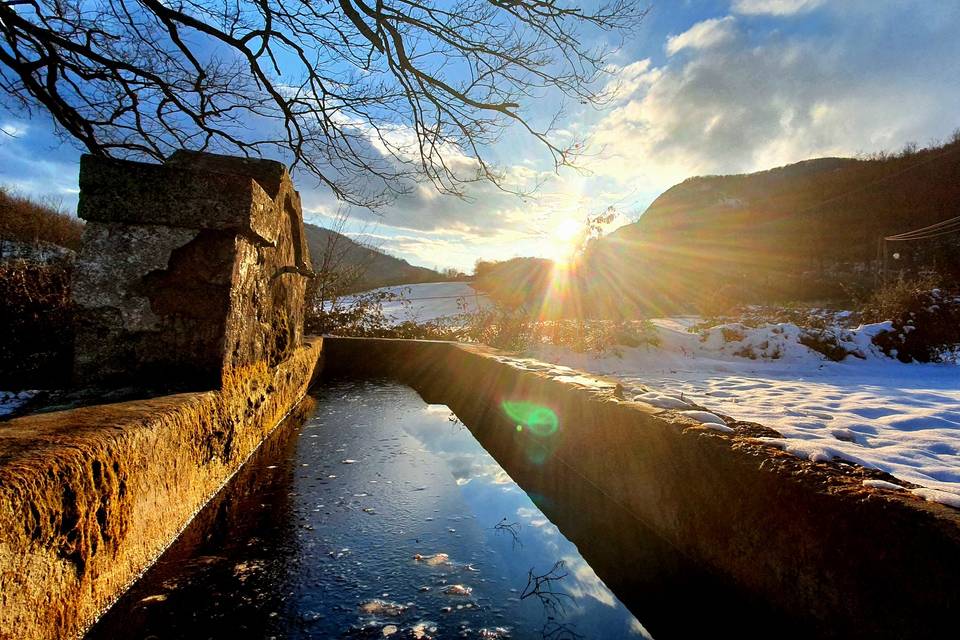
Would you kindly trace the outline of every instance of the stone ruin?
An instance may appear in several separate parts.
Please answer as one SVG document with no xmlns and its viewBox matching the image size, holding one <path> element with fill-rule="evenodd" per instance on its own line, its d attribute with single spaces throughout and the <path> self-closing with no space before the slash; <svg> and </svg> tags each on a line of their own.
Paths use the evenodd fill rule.
<svg viewBox="0 0 960 640">
<path fill-rule="evenodd" d="M 178 150 L 162 165 L 84 155 L 81 162 L 79 216 L 87 221 L 71 287 L 77 315 L 74 374 L 76 385 L 89 386 L 112 384 L 190 388 L 220 388 L 231 371 L 262 362 L 274 367 L 303 342 L 303 303 L 307 279 L 313 275 L 303 228 L 300 198 L 283 163 Z"/>
</svg>

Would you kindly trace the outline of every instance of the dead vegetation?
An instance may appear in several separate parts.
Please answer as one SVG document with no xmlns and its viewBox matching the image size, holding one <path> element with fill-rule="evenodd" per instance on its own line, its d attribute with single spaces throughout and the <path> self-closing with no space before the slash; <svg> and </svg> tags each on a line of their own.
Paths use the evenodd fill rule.
<svg viewBox="0 0 960 640">
<path fill-rule="evenodd" d="M 548 571 L 542 574 L 536 574 L 533 567 L 529 570 L 527 583 L 520 595 L 521 600 L 531 597 L 536 597 L 540 602 L 548 616 L 554 618 L 564 613 L 566 605 L 573 602 L 573 597 L 569 594 L 558 589 L 558 583 L 569 575 L 565 567 L 565 561 L 559 559 Z"/>
<path fill-rule="evenodd" d="M 514 550 L 524 547 L 520 539 L 521 523 L 511 522 L 505 517 L 493 527 L 495 533 L 499 535 L 508 535 L 511 539 L 512 546 Z"/>
<path fill-rule="evenodd" d="M 21 260 L 0 263 L 0 336 L 0 383 L 10 388 L 48 388 L 60 386 L 68 380 L 71 368 L 73 332 L 72 328 L 73 306 L 70 297 L 70 265 L 66 263 L 39 264 Z"/>
<path fill-rule="evenodd" d="M 0 185 L 0 257 L 4 254 L 2 245 L 7 242 L 14 241 L 25 243 L 46 242 L 76 251 L 79 249 L 81 236 L 84 225 L 81 220 L 63 211 L 59 203 L 51 199 L 38 201 L 15 193 Z"/>
</svg>

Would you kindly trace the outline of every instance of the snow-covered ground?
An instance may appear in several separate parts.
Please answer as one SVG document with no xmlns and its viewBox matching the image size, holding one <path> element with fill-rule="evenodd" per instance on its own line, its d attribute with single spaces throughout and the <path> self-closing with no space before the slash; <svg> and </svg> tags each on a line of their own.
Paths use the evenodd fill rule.
<svg viewBox="0 0 960 640">
<path fill-rule="evenodd" d="M 489 304 L 483 293 L 476 290 L 467 282 L 438 282 L 395 286 L 374 290 L 395 293 L 403 298 L 393 301 L 383 302 L 383 310 L 386 317 L 396 323 L 407 321 L 423 322 L 456 316 L 464 312 L 474 313 Z"/>
<path fill-rule="evenodd" d="M 29 401 L 37 392 L 35 391 L 21 391 L 17 392 L 11 391 L 0 391 L 0 417 L 8 416 L 18 410 L 23 405 Z"/>
<path fill-rule="evenodd" d="M 621 355 L 580 354 L 552 346 L 541 346 L 534 355 L 547 361 L 622 379 L 626 387 L 643 385 L 656 391 L 641 398 L 663 407 L 683 409 L 686 400 L 736 419 L 757 422 L 778 430 L 784 437 L 771 442 L 800 457 L 822 462 L 837 457 L 885 471 L 924 488 L 913 490 L 917 495 L 960 508 L 960 367 L 956 364 L 903 364 L 870 347 L 869 335 L 884 327 L 877 324 L 852 333 L 853 343 L 861 347 L 865 359 L 849 356 L 842 362 L 833 362 L 797 342 L 798 328 L 785 324 L 745 330 L 743 340 L 726 341 L 718 328 L 708 333 L 705 339 L 686 330 L 696 319 L 676 318 L 654 320 L 661 343 L 658 347 L 621 348 Z M 757 359 L 740 356 L 744 346 L 752 346 Z M 763 353 L 777 355 L 776 359 L 762 358 Z"/>
</svg>

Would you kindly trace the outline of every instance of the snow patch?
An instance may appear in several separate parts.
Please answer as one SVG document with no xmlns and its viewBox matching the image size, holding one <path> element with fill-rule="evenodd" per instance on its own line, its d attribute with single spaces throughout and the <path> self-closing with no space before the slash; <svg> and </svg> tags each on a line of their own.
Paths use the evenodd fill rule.
<svg viewBox="0 0 960 640">
<path fill-rule="evenodd" d="M 921 487 L 913 489 L 912 493 L 926 500 L 941 503 L 956 508 L 960 509 L 960 495 L 953 492 Z"/>
<path fill-rule="evenodd" d="M 687 410 L 681 411 L 679 413 L 689 418 L 702 423 L 711 423 L 724 424 L 723 419 L 712 413 L 699 410 Z"/>
<path fill-rule="evenodd" d="M 634 396 L 634 400 L 641 401 L 656 407 L 666 409 L 686 409 L 690 407 L 690 404 L 678 397 L 673 396 L 657 392 L 648 392 Z"/>
<path fill-rule="evenodd" d="M 17 392 L 7 391 L 0 391 L 0 417 L 7 416 L 17 411 L 38 393 L 38 391 L 32 390 L 26 390 Z"/>
<path fill-rule="evenodd" d="M 904 490 L 905 487 L 887 481 L 876 479 L 865 479 L 862 484 L 867 487 L 892 490 Z"/>
<path fill-rule="evenodd" d="M 620 355 L 579 353 L 554 345 L 538 346 L 534 355 L 542 360 L 619 379 L 625 387 L 650 389 L 632 397 L 659 408 L 688 411 L 695 405 L 743 420 L 760 423 L 778 431 L 783 438 L 760 440 L 805 459 L 826 463 L 838 459 L 887 472 L 901 480 L 924 487 L 913 493 L 926 499 L 956 506 L 960 498 L 960 367 L 955 363 L 903 364 L 874 347 L 871 338 L 894 328 L 891 322 L 874 323 L 847 330 L 838 324 L 827 328 L 841 337 L 844 348 L 862 354 L 836 362 L 798 342 L 802 330 L 794 324 L 782 323 L 753 328 L 734 323 L 713 327 L 701 334 L 688 331 L 700 319 L 688 316 L 653 320 L 660 345 L 618 349 Z M 717 425 L 724 422 L 718 418 L 705 420 Z"/>
<path fill-rule="evenodd" d="M 726 433 L 730 433 L 734 432 L 734 429 L 725 424 L 716 422 L 703 422 L 702 426 L 713 430 Z"/>
<path fill-rule="evenodd" d="M 406 321 L 427 322 L 458 316 L 462 313 L 475 313 L 489 307 L 490 303 L 484 293 L 473 288 L 468 282 L 437 282 L 394 286 L 381 288 L 373 291 L 395 294 L 400 299 L 385 301 L 382 306 L 384 316 L 393 324 L 399 324 Z M 343 303 L 349 305 L 352 298 L 346 298 Z"/>
</svg>

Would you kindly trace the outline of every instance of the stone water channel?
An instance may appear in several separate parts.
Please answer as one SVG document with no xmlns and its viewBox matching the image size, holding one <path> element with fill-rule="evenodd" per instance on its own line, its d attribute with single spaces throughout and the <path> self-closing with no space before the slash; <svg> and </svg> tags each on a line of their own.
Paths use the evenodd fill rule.
<svg viewBox="0 0 960 640">
<path fill-rule="evenodd" d="M 954 637 L 960 600 L 960 515 L 953 509 L 921 500 L 903 489 L 868 485 L 876 471 L 842 463 L 800 460 L 763 441 L 764 426 L 725 418 L 726 430 L 709 429 L 692 417 L 630 398 L 621 385 L 477 345 L 364 338 L 304 338 L 302 309 L 310 262 L 297 193 L 282 163 L 180 151 L 159 165 L 84 156 L 79 213 L 88 220 L 71 292 L 78 317 L 74 372 L 77 383 L 111 393 L 129 386 L 164 389 L 164 395 L 22 416 L 4 423 L 0 449 L 0 638 L 75 639 L 89 630 L 90 638 L 470 637 L 623 638 L 653 632 L 657 637 L 926 638 Z M 296 405 L 321 373 L 325 379 L 347 374 L 367 381 L 325 385 Z M 294 404 L 299 417 L 273 429 Z M 387 375 L 412 387 L 378 381 Z M 240 468 L 227 487 L 208 500 Z"/>
<path fill-rule="evenodd" d="M 303 415 L 282 425 L 137 584 L 120 599 L 87 635 L 88 640 L 115 638 L 551 638 L 618 638 L 649 637 L 641 624 L 601 580 L 573 545 L 484 449 L 446 405 L 426 404 L 412 388 L 385 380 L 339 380 L 316 388 Z"/>
</svg>

